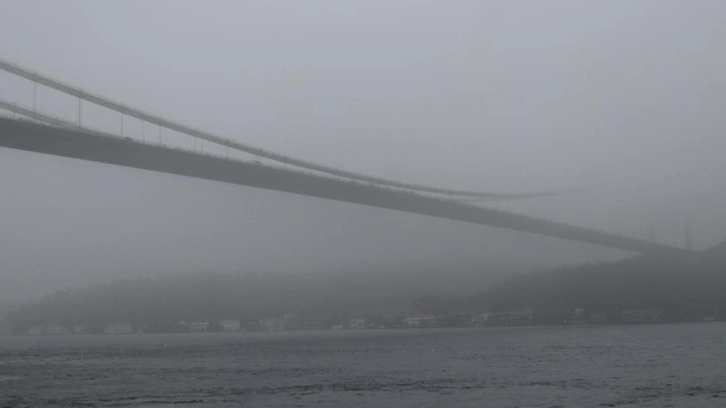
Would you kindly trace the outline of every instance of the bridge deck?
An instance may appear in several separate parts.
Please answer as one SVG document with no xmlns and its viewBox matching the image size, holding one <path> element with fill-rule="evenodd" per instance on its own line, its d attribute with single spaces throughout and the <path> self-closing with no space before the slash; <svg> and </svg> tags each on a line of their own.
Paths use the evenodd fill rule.
<svg viewBox="0 0 726 408">
<path fill-rule="evenodd" d="M 589 229 L 423 195 L 361 183 L 287 170 L 254 163 L 233 160 L 148 144 L 117 137 L 111 137 L 78 130 L 41 125 L 31 122 L 0 118 L 0 146 L 9 148 L 179 175 L 267 189 L 430 216 L 539 234 L 641 253 L 661 255 L 680 255 L 690 253 L 682 249 Z"/>
</svg>

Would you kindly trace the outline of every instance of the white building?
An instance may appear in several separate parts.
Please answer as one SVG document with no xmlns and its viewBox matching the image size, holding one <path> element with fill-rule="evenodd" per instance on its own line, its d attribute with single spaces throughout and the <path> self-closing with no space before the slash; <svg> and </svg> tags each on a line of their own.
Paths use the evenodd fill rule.
<svg viewBox="0 0 726 408">
<path fill-rule="evenodd" d="M 63 325 L 59 324 L 48 324 L 45 328 L 45 334 L 50 335 L 60 335 L 69 334 L 69 332 Z"/>
<path fill-rule="evenodd" d="M 414 328 L 423 327 L 435 327 L 437 324 L 437 320 L 436 316 L 430 315 L 420 315 L 416 316 L 412 316 L 404 318 L 403 322 L 406 327 Z"/>
<path fill-rule="evenodd" d="M 484 313 L 480 313 L 477 318 L 478 324 L 486 324 L 487 320 L 488 320 L 489 314 L 488 312 L 482 312 Z"/>
<path fill-rule="evenodd" d="M 283 316 L 284 322 L 284 330 L 299 330 L 303 328 L 302 319 L 297 315 L 293 313 L 288 313 Z"/>
<path fill-rule="evenodd" d="M 348 328 L 351 329 L 365 329 L 366 327 L 366 322 L 365 318 L 352 318 L 348 320 Z"/>
<path fill-rule="evenodd" d="M 106 326 L 103 331 L 104 334 L 128 334 L 132 333 L 132 326 L 128 323 L 117 323 L 115 324 L 111 324 Z"/>
<path fill-rule="evenodd" d="M 239 320 L 233 319 L 226 319 L 219 322 L 219 323 L 223 331 L 227 332 L 232 331 L 239 331 L 241 328 L 241 324 Z"/>
<path fill-rule="evenodd" d="M 285 329 L 285 319 L 281 317 L 269 317 L 260 319 L 259 324 L 263 330 L 268 331 L 281 331 Z"/>
<path fill-rule="evenodd" d="M 28 335 L 41 335 L 45 334 L 45 326 L 41 325 L 34 325 L 36 326 L 32 326 L 28 331 Z"/>
<path fill-rule="evenodd" d="M 660 322 L 665 321 L 666 315 L 664 311 L 660 309 L 656 308 L 651 308 L 649 309 L 638 309 L 624 310 L 621 314 L 621 318 L 623 322 L 637 323 Z"/>
<path fill-rule="evenodd" d="M 190 331 L 195 332 L 206 332 L 211 324 L 209 322 L 201 321 L 194 321 L 196 322 L 192 322 L 189 326 Z"/>
</svg>

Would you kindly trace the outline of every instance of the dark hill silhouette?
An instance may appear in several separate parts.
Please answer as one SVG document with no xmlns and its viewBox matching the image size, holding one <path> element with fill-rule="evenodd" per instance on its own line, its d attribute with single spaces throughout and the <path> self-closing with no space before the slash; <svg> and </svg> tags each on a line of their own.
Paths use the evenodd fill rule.
<svg viewBox="0 0 726 408">
<path fill-rule="evenodd" d="M 190 275 L 124 280 L 72 290 L 58 292 L 39 301 L 26 304 L 7 318 L 20 333 L 35 324 L 61 323 L 69 327 L 80 323 L 93 331 L 113 322 L 129 322 L 142 331 L 176 331 L 179 321 L 203 320 L 214 321 L 230 317 L 253 322 L 263 317 L 293 313 L 328 324 L 348 317 L 403 313 L 413 310 L 443 315 L 460 312 L 475 313 L 511 310 L 534 309 L 540 323 L 563 323 L 577 307 L 584 309 L 586 318 L 595 314 L 606 317 L 608 321 L 618 321 L 622 310 L 660 308 L 673 320 L 697 320 L 704 317 L 722 316 L 726 310 L 726 243 L 722 243 L 702 254 L 681 258 L 660 258 L 640 256 L 610 263 L 588 264 L 520 274 L 500 268 L 499 273 L 465 265 L 412 268 L 370 268 L 364 271 L 304 274 L 260 273 L 202 273 Z M 446 280 L 469 282 L 469 294 L 443 285 Z"/>
<path fill-rule="evenodd" d="M 703 254 L 689 258 L 655 258 L 642 256 L 611 263 L 589 264 L 527 274 L 498 285 L 483 293 L 470 298 L 467 305 L 471 309 L 497 311 L 530 308 L 545 314 L 557 316 L 556 320 L 566 317 L 576 308 L 584 308 L 587 314 L 597 313 L 606 315 L 612 321 L 617 321 L 622 310 L 653 308 L 663 309 L 673 320 L 691 320 L 701 316 L 718 314 L 720 310 L 726 311 L 726 243 L 722 243 Z"/>
</svg>

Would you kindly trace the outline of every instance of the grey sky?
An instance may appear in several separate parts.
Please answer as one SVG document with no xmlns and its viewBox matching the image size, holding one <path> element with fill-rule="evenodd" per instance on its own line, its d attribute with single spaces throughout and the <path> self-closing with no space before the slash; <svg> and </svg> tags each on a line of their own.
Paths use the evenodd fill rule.
<svg viewBox="0 0 726 408">
<path fill-rule="evenodd" d="M 690 220 L 697 247 L 712 245 L 726 234 L 725 94 L 726 50 L 717 41 L 726 37 L 726 5 L 721 1 L 401 1 L 304 2 L 78 1 L 5 1 L 0 4 L 0 55 L 89 90 L 249 144 L 343 168 L 409 181 L 458 188 L 511 192 L 598 185 L 592 193 L 512 204 L 519 211 L 645 238 L 651 225 L 660 241 L 682 245 L 684 221 Z M 0 211 L 6 215 L 0 234 L 0 297 L 40 291 L 96 277 L 119 276 L 202 268 L 317 268 L 369 261 L 422 261 L 428 257 L 552 263 L 611 258 L 619 253 L 533 236 L 305 198 L 4 150 L 0 150 Z M 38 108 L 72 119 L 75 115 L 76 101 L 41 88 Z M 0 74 L 0 96 L 30 105 L 33 87 L 5 73 Z M 111 131 L 119 131 L 119 116 L 84 105 L 84 121 Z M 127 119 L 124 131 L 142 138 L 141 124 Z M 166 141 L 191 146 L 191 140 L 169 134 Z"/>
</svg>

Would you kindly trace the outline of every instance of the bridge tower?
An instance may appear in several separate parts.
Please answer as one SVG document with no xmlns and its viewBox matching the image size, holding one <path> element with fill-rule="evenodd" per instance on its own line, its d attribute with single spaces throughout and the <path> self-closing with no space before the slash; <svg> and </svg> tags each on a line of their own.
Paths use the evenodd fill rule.
<svg viewBox="0 0 726 408">
<path fill-rule="evenodd" d="M 690 251 L 692 250 L 692 237 L 690 227 L 690 221 L 687 219 L 684 224 L 685 245 L 685 248 Z"/>
<path fill-rule="evenodd" d="M 648 228 L 648 241 L 654 243 L 656 242 L 655 234 L 653 225 L 651 223 Z"/>
</svg>

